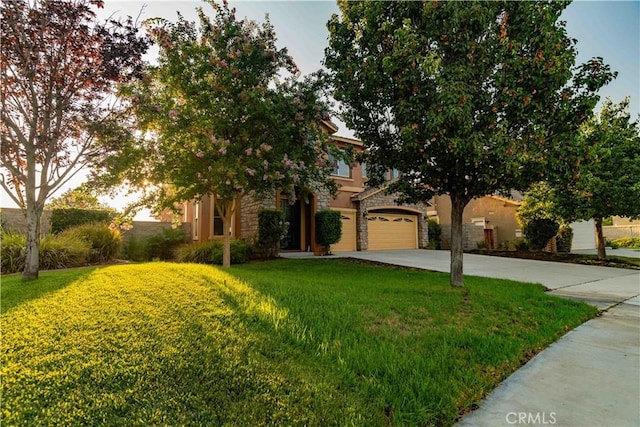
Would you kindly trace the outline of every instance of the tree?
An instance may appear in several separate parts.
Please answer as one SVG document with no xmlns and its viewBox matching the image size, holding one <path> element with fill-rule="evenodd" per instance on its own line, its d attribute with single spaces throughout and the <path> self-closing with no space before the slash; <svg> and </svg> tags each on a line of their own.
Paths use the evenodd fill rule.
<svg viewBox="0 0 640 427">
<path fill-rule="evenodd" d="M 105 164 L 105 175 L 127 180 L 130 185 L 147 188 L 146 202 L 157 209 L 174 208 L 184 201 L 198 200 L 207 195 L 214 199 L 215 208 L 223 220 L 224 237 L 223 266 L 230 266 L 230 226 L 239 200 L 248 193 L 260 198 L 282 189 L 292 203 L 309 192 L 324 186 L 336 191 L 334 183 L 328 179 L 332 168 L 327 156 L 328 146 L 320 127 L 326 107 L 320 100 L 322 86 L 316 78 L 297 79 L 298 69 L 285 49 L 277 49 L 274 30 L 268 19 L 261 26 L 253 21 L 236 19 L 234 10 L 211 2 L 215 15 L 212 20 L 199 8 L 199 28 L 180 17 L 176 23 L 155 19 L 147 21 L 149 34 L 160 46 L 159 65 L 149 69 L 147 75 L 121 93 L 129 101 L 138 127 L 145 135 L 118 157 L 125 162 Z M 288 76 L 282 81 L 278 81 L 279 76 Z"/>
<path fill-rule="evenodd" d="M 67 209 L 71 208 L 78 209 L 103 210 L 113 210 L 108 206 L 100 202 L 98 198 L 86 184 L 82 184 L 74 189 L 69 189 L 60 196 L 50 200 L 45 206 L 47 209 Z"/>
<path fill-rule="evenodd" d="M 115 122 L 118 106 L 111 103 L 114 86 L 141 71 L 141 56 L 147 49 L 148 41 L 137 36 L 137 29 L 130 17 L 123 23 L 115 20 L 99 23 L 91 6 L 102 7 L 102 0 L 76 0 L 68 1 L 48 0 L 36 1 L 17 0 L 2 2 L 0 6 L 2 41 L 0 52 L 0 71 L 2 76 L 0 126 L 0 155 L 2 172 L 0 184 L 13 200 L 24 211 L 27 222 L 27 236 L 26 257 L 23 279 L 38 278 L 40 219 L 47 199 L 83 167 L 110 154 L 110 144 L 102 144 L 96 137 L 98 131 L 107 129 Z"/>
<path fill-rule="evenodd" d="M 616 215 L 636 218 L 640 218 L 640 125 L 638 121 L 631 122 L 628 110 L 629 100 L 627 99 L 618 104 L 613 104 L 608 98 L 603 104 L 599 115 L 593 115 L 581 128 L 577 137 L 578 143 L 586 153 L 581 162 L 575 164 L 575 171 L 571 179 L 560 182 L 555 186 L 559 194 L 558 199 L 564 203 L 564 210 L 573 213 L 577 219 L 593 219 L 596 230 L 596 243 L 599 259 L 606 259 L 605 244 L 602 227 L 603 218 Z"/>
<path fill-rule="evenodd" d="M 398 191 L 404 195 L 397 201 L 427 201 L 434 195 L 448 194 L 452 201 L 451 224 L 451 286 L 463 286 L 462 243 L 462 212 L 470 200 L 500 191 L 525 188 L 529 182 L 540 180 L 545 170 L 552 168 L 564 147 L 562 141 L 568 140 L 586 118 L 598 100 L 596 91 L 614 77 L 600 57 L 574 68 L 576 41 L 568 38 L 563 22 L 557 21 L 567 2 L 340 2 L 341 16 L 334 15 L 329 22 L 330 40 L 325 56 L 325 64 L 331 72 L 336 99 L 342 103 L 344 121 L 366 145 L 365 155 L 372 184 L 379 184 L 386 169 L 398 169 L 401 177 L 389 186 L 389 191 Z"/>
</svg>

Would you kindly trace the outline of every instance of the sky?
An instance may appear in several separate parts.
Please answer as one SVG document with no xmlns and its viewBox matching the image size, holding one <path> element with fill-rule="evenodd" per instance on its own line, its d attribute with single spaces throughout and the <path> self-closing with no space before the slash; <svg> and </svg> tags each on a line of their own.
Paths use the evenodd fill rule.
<svg viewBox="0 0 640 427">
<path fill-rule="evenodd" d="M 602 57 L 612 70 L 619 73 L 617 79 L 600 91 L 602 100 L 609 96 L 616 104 L 629 95 L 632 120 L 637 119 L 640 112 L 640 1 L 574 1 L 564 12 L 561 19 L 565 21 L 569 36 L 576 39 L 578 52 L 577 63 L 582 63 L 593 57 Z M 328 32 L 326 25 L 332 14 L 340 12 L 335 1 L 265 1 L 229 1 L 230 5 L 237 9 L 236 16 L 240 19 L 246 17 L 262 23 L 267 12 L 275 30 L 279 47 L 287 47 L 303 75 L 321 69 L 324 50 L 328 43 Z M 182 0 L 112 1 L 106 0 L 104 9 L 100 10 L 100 17 L 131 15 L 135 17 L 139 15 L 141 20 L 159 16 L 175 22 L 178 10 L 187 20 L 197 21 L 196 8 L 202 6 L 205 12 L 212 11 L 211 6 L 200 1 Z M 104 202 L 119 209 L 125 201 L 103 198 Z M 84 180 L 84 174 L 80 173 L 68 186 L 73 189 Z M 15 207 L 6 195 L 2 194 L 0 205 L 6 207 Z M 340 124 L 339 135 L 352 136 L 352 132 Z M 151 50 L 147 59 L 152 62 L 158 50 Z M 148 219 L 148 212 L 143 212 L 136 219 Z M 61 194 L 66 188 L 56 194 Z"/>
</svg>

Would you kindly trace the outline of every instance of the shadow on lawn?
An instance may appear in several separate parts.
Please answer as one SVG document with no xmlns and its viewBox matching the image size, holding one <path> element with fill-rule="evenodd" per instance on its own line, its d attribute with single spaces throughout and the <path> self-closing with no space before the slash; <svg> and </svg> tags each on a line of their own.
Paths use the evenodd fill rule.
<svg viewBox="0 0 640 427">
<path fill-rule="evenodd" d="M 5 313 L 9 310 L 28 302 L 56 292 L 79 280 L 86 278 L 100 267 L 90 267 L 65 270 L 57 270 L 41 272 L 38 279 L 31 281 L 22 281 L 20 273 L 2 276 L 2 285 L 0 291 L 0 312 Z"/>
</svg>

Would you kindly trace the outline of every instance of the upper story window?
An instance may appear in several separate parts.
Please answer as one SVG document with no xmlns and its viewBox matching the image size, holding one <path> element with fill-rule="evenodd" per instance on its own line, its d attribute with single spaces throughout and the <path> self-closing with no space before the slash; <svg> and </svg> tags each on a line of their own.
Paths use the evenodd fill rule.
<svg viewBox="0 0 640 427">
<path fill-rule="evenodd" d="M 366 178 L 368 177 L 367 172 L 367 166 L 365 162 L 361 163 L 361 174 L 362 178 Z"/>
<path fill-rule="evenodd" d="M 400 172 L 396 169 L 391 169 L 390 172 L 390 179 L 392 180 L 398 178 L 400 176 Z"/>
<path fill-rule="evenodd" d="M 350 166 L 344 160 L 340 159 L 336 159 L 333 155 L 329 154 L 330 161 L 334 164 L 334 168 L 331 175 L 342 177 L 351 178 L 351 173 Z"/>
</svg>

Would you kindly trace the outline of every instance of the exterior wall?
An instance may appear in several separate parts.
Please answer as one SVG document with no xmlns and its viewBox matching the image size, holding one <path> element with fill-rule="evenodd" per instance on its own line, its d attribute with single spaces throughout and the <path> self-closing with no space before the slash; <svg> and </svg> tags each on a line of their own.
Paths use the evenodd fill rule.
<svg viewBox="0 0 640 427">
<path fill-rule="evenodd" d="M 465 208 L 463 215 L 463 224 L 471 224 L 472 218 L 484 217 L 486 219 L 488 228 L 492 228 L 497 231 L 494 240 L 496 245 L 504 241 L 508 241 L 516 239 L 516 230 L 520 228 L 515 216 L 518 205 L 516 202 L 510 202 L 503 199 L 490 196 L 486 196 L 481 198 L 472 200 Z M 434 206 L 437 211 L 439 219 L 441 225 L 450 227 L 451 223 L 451 201 L 449 196 L 436 196 L 433 200 Z M 478 240 L 483 240 L 483 237 L 479 239 L 470 241 L 467 246 L 473 246 L 474 250 Z"/>
<path fill-rule="evenodd" d="M 137 239 L 145 239 L 156 234 L 160 234 L 164 228 L 173 228 L 173 224 L 169 222 L 141 221 L 133 221 L 129 230 L 122 232 L 122 236 L 124 240 L 134 237 Z M 185 230 L 185 241 L 191 241 L 191 223 L 183 223 L 179 226 Z"/>
<path fill-rule="evenodd" d="M 273 196 L 262 199 L 256 199 L 253 193 L 244 196 L 240 202 L 240 206 L 238 210 L 239 214 L 239 226 L 237 230 L 237 235 L 245 239 L 252 239 L 257 238 L 258 232 L 258 211 L 264 208 L 273 209 L 277 207 L 275 197 Z"/>
<path fill-rule="evenodd" d="M 172 228 L 173 224 L 170 222 L 144 221 L 133 221 L 130 229 L 121 232 L 124 240 L 133 237 L 140 239 L 144 239 L 156 234 L 161 233 L 163 228 Z M 9 229 L 22 233 L 26 232 L 26 219 L 21 210 L 14 208 L 2 208 L 2 217 L 4 225 Z M 41 230 L 41 235 L 49 234 L 51 229 L 51 210 L 45 210 L 42 215 Z M 182 223 L 181 226 L 186 232 L 185 240 L 189 241 L 191 237 L 191 223 Z"/>
<path fill-rule="evenodd" d="M 607 240 L 611 240 L 620 238 L 635 237 L 640 237 L 640 224 L 636 225 L 607 226 L 603 226 L 603 234 Z"/>
<path fill-rule="evenodd" d="M 635 220 L 624 217 L 614 216 L 613 219 L 613 226 L 633 226 L 640 227 L 640 220 Z"/>
<path fill-rule="evenodd" d="M 1 208 L 2 225 L 8 230 L 12 230 L 21 233 L 26 233 L 27 226 L 26 225 L 26 217 L 22 210 L 17 208 Z M 51 218 L 52 212 L 49 210 L 44 210 L 41 219 L 41 235 L 49 234 L 51 230 Z"/>
<path fill-rule="evenodd" d="M 473 250 L 478 249 L 478 242 L 485 241 L 484 232 L 484 228 L 470 223 L 463 223 L 463 250 Z M 442 224 L 442 232 L 441 243 L 442 249 L 451 249 L 451 224 Z M 495 241 L 495 234 L 494 236 L 494 243 Z"/>
</svg>

